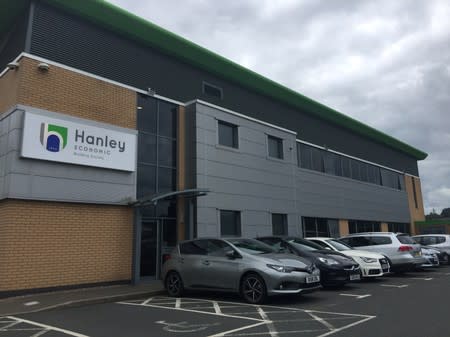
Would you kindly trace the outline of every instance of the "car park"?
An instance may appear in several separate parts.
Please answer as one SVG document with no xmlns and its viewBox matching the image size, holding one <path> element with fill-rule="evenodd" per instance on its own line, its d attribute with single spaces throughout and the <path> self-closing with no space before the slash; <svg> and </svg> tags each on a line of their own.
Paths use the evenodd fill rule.
<svg viewBox="0 0 450 337">
<path fill-rule="evenodd" d="M 450 235 L 446 234 L 425 234 L 423 235 L 417 235 L 412 237 L 415 241 L 422 245 L 429 246 L 438 249 L 441 253 L 441 262 L 445 264 L 450 264 Z"/>
<path fill-rule="evenodd" d="M 323 237 L 308 237 L 307 239 L 321 246 L 325 249 L 328 249 L 339 252 L 354 259 L 360 266 L 362 277 L 378 277 L 388 273 L 390 269 L 388 261 L 386 257 L 377 253 L 360 250 L 355 249 L 348 245 L 338 239 Z"/>
<path fill-rule="evenodd" d="M 354 260 L 338 252 L 324 249 L 320 246 L 312 242 L 305 239 L 294 237 L 285 237 L 269 236 L 267 237 L 258 237 L 257 239 L 279 250 L 283 250 L 302 257 L 312 259 L 320 270 L 321 282 L 324 287 L 341 286 L 350 281 L 355 281 L 360 280 L 360 267 Z"/>
<path fill-rule="evenodd" d="M 279 253 L 269 246 L 257 240 L 236 238 L 224 239 L 211 238 L 186 241 L 179 243 L 172 252 L 163 266 L 162 278 L 169 295 L 177 297 L 182 296 L 185 289 L 196 289 L 220 291 L 237 292 L 248 302 L 256 304 L 264 302 L 267 296 L 279 294 L 297 294 L 303 292 L 310 292 L 320 288 L 320 272 L 310 260 L 290 254 Z"/>
<path fill-rule="evenodd" d="M 409 235 L 401 233 L 383 232 L 368 232 L 364 233 L 354 233 L 339 239 L 354 248 L 380 253 L 388 259 L 392 271 L 399 272 L 410 271 L 418 267 L 427 262 L 427 261 L 422 255 L 420 247 Z"/>
</svg>

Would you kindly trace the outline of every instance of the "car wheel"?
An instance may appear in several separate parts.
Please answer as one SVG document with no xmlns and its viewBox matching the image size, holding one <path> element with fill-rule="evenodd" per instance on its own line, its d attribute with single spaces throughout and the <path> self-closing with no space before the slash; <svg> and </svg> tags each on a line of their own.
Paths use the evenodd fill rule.
<svg viewBox="0 0 450 337">
<path fill-rule="evenodd" d="M 165 287 L 170 297 L 181 297 L 184 291 L 184 287 L 182 279 L 178 272 L 172 271 L 167 276 L 165 282 Z"/>
<path fill-rule="evenodd" d="M 443 259 L 444 260 L 443 263 L 449 265 L 450 265 L 450 256 L 448 254 L 444 254 Z"/>
<path fill-rule="evenodd" d="M 267 296 L 267 291 L 266 286 L 263 279 L 257 274 L 252 273 L 244 276 L 241 282 L 241 294 L 244 299 L 249 303 L 254 304 L 260 304 L 264 302 Z"/>
</svg>

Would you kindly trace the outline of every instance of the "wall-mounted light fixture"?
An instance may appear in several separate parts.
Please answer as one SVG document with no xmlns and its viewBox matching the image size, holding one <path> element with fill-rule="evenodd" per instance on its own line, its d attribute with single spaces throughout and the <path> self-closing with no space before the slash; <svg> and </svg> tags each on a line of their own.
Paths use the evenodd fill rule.
<svg viewBox="0 0 450 337">
<path fill-rule="evenodd" d="M 157 93 L 156 92 L 153 88 L 149 87 L 148 87 L 147 91 L 148 95 L 153 96 Z"/>
<path fill-rule="evenodd" d="M 47 63 L 42 62 L 37 65 L 39 66 L 37 66 L 39 70 L 44 72 L 48 71 L 50 67 Z"/>
<path fill-rule="evenodd" d="M 11 62 L 7 64 L 7 68 L 10 70 L 15 70 L 19 68 L 19 63 L 17 62 Z"/>
</svg>

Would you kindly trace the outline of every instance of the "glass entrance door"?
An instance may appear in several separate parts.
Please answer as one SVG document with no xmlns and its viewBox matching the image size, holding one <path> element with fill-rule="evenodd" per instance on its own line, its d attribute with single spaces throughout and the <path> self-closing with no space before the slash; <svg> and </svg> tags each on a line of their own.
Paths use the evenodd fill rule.
<svg viewBox="0 0 450 337">
<path fill-rule="evenodd" d="M 148 221 L 142 221 L 141 234 L 140 266 L 140 277 L 157 277 L 159 254 L 160 247 L 159 246 L 159 222 L 156 220 L 152 220 Z"/>
</svg>

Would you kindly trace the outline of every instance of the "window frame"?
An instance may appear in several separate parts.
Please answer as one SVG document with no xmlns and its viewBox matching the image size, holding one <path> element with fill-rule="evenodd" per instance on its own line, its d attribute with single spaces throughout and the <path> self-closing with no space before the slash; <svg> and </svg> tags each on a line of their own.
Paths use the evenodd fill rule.
<svg viewBox="0 0 450 337">
<path fill-rule="evenodd" d="M 211 84 L 211 83 L 206 81 L 202 81 L 202 94 L 206 96 L 211 97 L 218 99 L 223 100 L 224 97 L 223 88 L 216 85 Z M 218 96 L 210 94 L 207 93 L 207 90 L 204 89 L 207 87 L 209 87 L 218 91 L 219 93 L 220 91 L 220 96 Z"/>
<path fill-rule="evenodd" d="M 267 154 L 269 158 L 274 159 L 280 160 L 284 160 L 284 152 L 283 139 L 279 137 L 274 136 L 269 134 L 267 134 Z M 271 155 L 270 146 L 270 141 L 273 140 L 277 141 L 277 149 L 278 155 L 276 156 Z"/>
<path fill-rule="evenodd" d="M 272 235 L 276 236 L 277 235 L 282 235 L 280 236 L 287 235 L 288 235 L 288 215 L 284 213 L 271 213 L 272 232 Z M 274 216 L 281 216 L 282 222 L 281 224 L 282 228 L 282 233 L 275 233 L 274 220 Z"/>
<path fill-rule="evenodd" d="M 242 235 L 242 221 L 241 217 L 242 217 L 241 211 L 238 210 L 220 209 L 219 208 L 218 213 L 219 227 L 220 237 L 226 237 L 224 238 L 231 237 L 241 237 Z M 236 216 L 237 222 L 235 226 L 238 231 L 238 233 L 232 234 L 223 234 L 222 225 L 222 212 L 233 212 Z"/>
<path fill-rule="evenodd" d="M 217 144 L 222 147 L 222 146 L 227 148 L 234 149 L 239 149 L 239 126 L 230 122 L 219 119 L 217 119 Z M 220 141 L 221 139 L 220 135 L 221 125 L 227 127 L 231 127 L 232 131 L 232 146 L 226 144 L 222 144 Z"/>
</svg>

